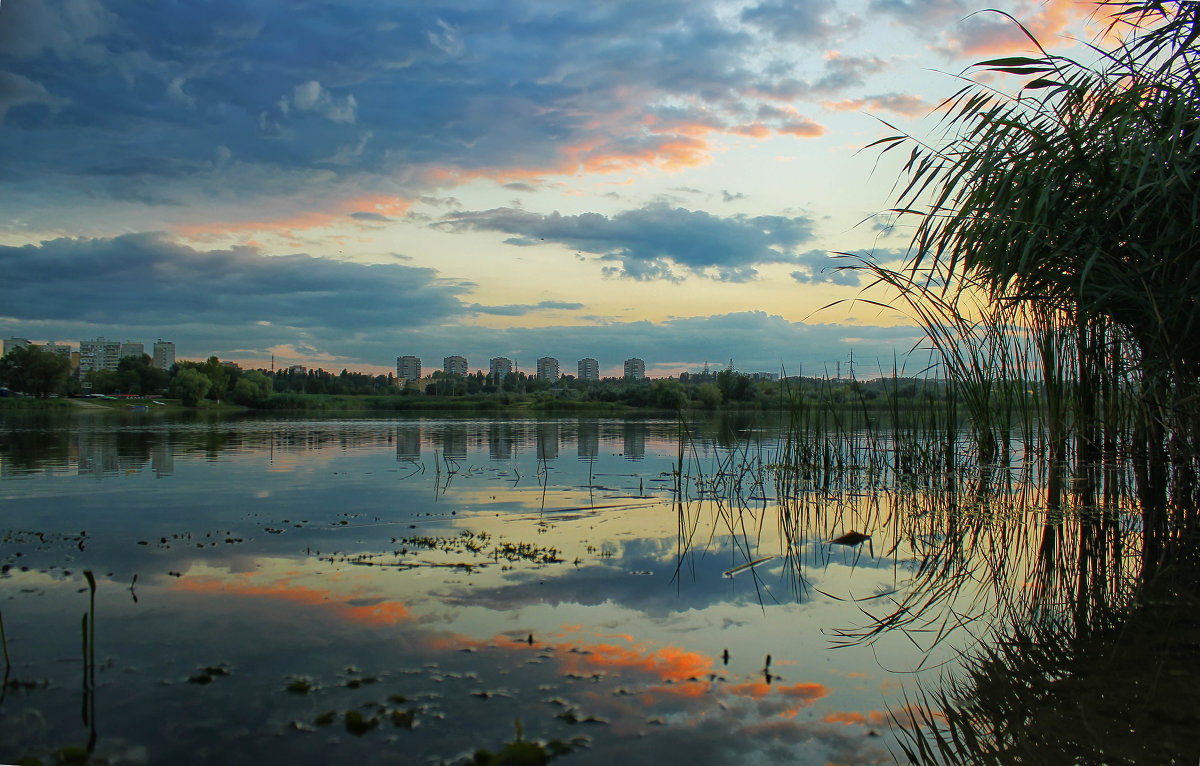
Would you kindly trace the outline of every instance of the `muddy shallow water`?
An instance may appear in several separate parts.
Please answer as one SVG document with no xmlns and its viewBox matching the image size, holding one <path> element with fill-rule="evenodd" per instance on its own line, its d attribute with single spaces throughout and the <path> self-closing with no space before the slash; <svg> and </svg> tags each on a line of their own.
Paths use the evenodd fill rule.
<svg viewBox="0 0 1200 766">
<path fill-rule="evenodd" d="M 85 757 L 113 763 L 454 763 L 522 736 L 573 762 L 891 763 L 895 749 L 888 714 L 904 715 L 906 685 L 946 670 L 986 627 L 977 620 L 948 637 L 896 631 L 869 643 L 846 643 L 843 635 L 899 601 L 918 575 L 920 538 L 872 530 L 888 515 L 873 491 L 812 491 L 805 499 L 816 521 L 800 523 L 782 512 L 769 476 L 780 434 L 769 424 L 605 419 L 214 419 L 93 415 L 6 419 L 0 426 L 0 609 L 11 668 L 0 709 L 0 761 Z M 850 530 L 874 533 L 858 546 L 830 542 Z M 731 473 L 744 467 L 735 491 L 713 479 Z"/>
</svg>

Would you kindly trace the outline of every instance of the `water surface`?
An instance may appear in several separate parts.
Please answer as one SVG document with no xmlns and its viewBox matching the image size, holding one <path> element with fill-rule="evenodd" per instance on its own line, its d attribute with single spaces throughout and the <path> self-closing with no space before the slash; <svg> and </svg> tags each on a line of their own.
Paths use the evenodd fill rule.
<svg viewBox="0 0 1200 766">
<path fill-rule="evenodd" d="M 432 763 L 464 761 L 480 748 L 496 751 L 519 735 L 565 751 L 562 762 L 891 763 L 890 713 L 904 715 L 904 686 L 952 661 L 980 630 L 955 632 L 955 640 L 899 631 L 845 646 L 844 635 L 892 608 L 920 574 L 920 540 L 869 528 L 902 510 L 869 486 L 805 491 L 781 503 L 770 477 L 780 434 L 770 423 L 743 420 L 686 424 L 664 419 L 395 419 L 177 418 L 101 415 L 78 417 L 8 417 L 0 431 L 0 605 L 12 668 L 0 711 L 0 761 L 53 757 L 75 747 L 113 763 Z M 860 546 L 833 545 L 831 539 L 851 529 L 876 533 Z M 95 575 L 94 606 L 84 571 Z"/>
</svg>

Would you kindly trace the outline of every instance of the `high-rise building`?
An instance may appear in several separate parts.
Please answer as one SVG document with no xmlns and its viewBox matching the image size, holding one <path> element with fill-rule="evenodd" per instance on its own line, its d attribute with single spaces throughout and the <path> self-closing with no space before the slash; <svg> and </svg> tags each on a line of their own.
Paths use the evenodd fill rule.
<svg viewBox="0 0 1200 766">
<path fill-rule="evenodd" d="M 7 337 L 4 340 L 4 354 L 0 354 L 0 356 L 9 354 L 7 352 L 15 351 L 19 348 L 30 348 L 30 343 L 28 337 Z"/>
<path fill-rule="evenodd" d="M 175 363 L 175 344 L 169 341 L 165 341 L 158 339 L 153 345 L 153 366 L 158 369 L 169 372 L 171 368 Z"/>
<path fill-rule="evenodd" d="M 559 362 L 556 358 L 548 357 L 538 358 L 537 363 L 536 375 L 538 379 L 545 380 L 556 381 L 560 376 Z"/>
<path fill-rule="evenodd" d="M 119 354 L 120 358 L 131 357 L 140 358 L 144 353 L 144 346 L 142 342 L 126 341 L 121 344 Z"/>
<path fill-rule="evenodd" d="M 56 354 L 70 360 L 72 353 L 72 347 L 68 345 L 59 345 L 52 341 L 41 347 L 44 352 Z"/>
<path fill-rule="evenodd" d="M 27 348 L 31 345 L 29 339 L 13 337 L 12 338 L 8 338 L 3 341 L 3 356 L 19 348 Z"/>
<path fill-rule="evenodd" d="M 80 341 L 80 364 L 79 375 L 84 376 L 93 371 L 104 370 L 116 371 L 120 359 L 121 343 L 117 341 L 109 341 L 102 337 L 89 341 Z"/>
<path fill-rule="evenodd" d="M 593 358 L 585 358 L 578 361 L 578 379 L 583 380 L 599 380 L 599 369 L 597 360 Z"/>
<path fill-rule="evenodd" d="M 624 377 L 636 380 L 645 379 L 645 364 L 643 360 L 638 358 L 629 358 L 624 363 Z"/>
<path fill-rule="evenodd" d="M 500 381 L 512 372 L 513 364 L 510 358 L 503 357 L 495 357 L 490 360 L 490 374 Z"/>
<path fill-rule="evenodd" d="M 466 357 L 454 355 L 456 356 L 449 356 L 444 358 L 444 362 L 443 371 L 447 374 L 456 374 L 466 376 L 468 373 L 468 363 Z"/>
<path fill-rule="evenodd" d="M 401 356 L 397 358 L 397 378 L 406 382 L 410 381 L 415 382 L 421 380 L 421 359 L 416 356 Z"/>
</svg>

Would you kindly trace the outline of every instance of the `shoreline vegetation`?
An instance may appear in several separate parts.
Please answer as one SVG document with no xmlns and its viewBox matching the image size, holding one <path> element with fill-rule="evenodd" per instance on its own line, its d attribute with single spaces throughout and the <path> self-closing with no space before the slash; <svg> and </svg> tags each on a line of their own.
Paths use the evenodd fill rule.
<svg viewBox="0 0 1200 766">
<path fill-rule="evenodd" d="M 305 412 L 506 412 L 524 410 L 540 413 L 626 413 L 653 411 L 679 414 L 725 411 L 848 411 L 891 414 L 898 423 L 903 413 L 919 412 L 980 398 L 959 381 L 934 378 L 895 375 L 870 379 L 788 376 L 771 380 L 730 370 L 688 374 L 670 378 L 578 380 L 568 375 L 552 382 L 516 372 L 501 378 L 487 374 L 452 375 L 436 372 L 422 384 L 400 382 L 391 375 L 374 376 L 343 370 L 339 375 L 320 369 L 296 373 L 290 371 L 244 370 L 213 357 L 205 362 L 179 362 L 168 373 L 154 368 L 149 357 L 122 359 L 117 371 L 95 371 L 78 381 L 51 355 L 31 346 L 0 358 L 0 410 L 56 408 L 69 401 L 85 408 Z M 989 394 L 997 406 L 1035 411 L 1044 409 L 1045 388 L 1033 380 L 988 381 Z"/>
</svg>

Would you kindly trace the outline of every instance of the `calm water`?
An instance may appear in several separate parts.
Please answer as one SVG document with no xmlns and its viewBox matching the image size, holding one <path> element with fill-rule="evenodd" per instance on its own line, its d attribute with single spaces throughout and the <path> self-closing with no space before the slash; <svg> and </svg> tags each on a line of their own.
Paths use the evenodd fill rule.
<svg viewBox="0 0 1200 766">
<path fill-rule="evenodd" d="M 896 632 L 871 643 L 834 648 L 842 632 L 870 622 L 912 586 L 920 539 L 871 529 L 889 511 L 872 491 L 812 492 L 782 515 L 773 484 L 742 474 L 735 492 L 713 480 L 736 466 L 769 466 L 778 433 L 758 422 L 690 424 L 685 435 L 676 421 L 579 418 L 546 420 L 191 418 L 100 415 L 0 420 L 0 606 L 12 668 L 0 711 L 0 763 L 34 755 L 48 761 L 64 747 L 89 748 L 112 763 L 433 763 L 462 761 L 480 747 L 496 751 L 516 737 L 565 743 L 564 763 L 649 762 L 851 764 L 893 762 L 887 711 L 901 711 L 916 668 L 936 674 L 979 629 L 938 642 Z M 857 548 L 829 543 L 834 535 L 863 528 L 876 534 Z M 84 570 L 96 576 L 94 612 Z M 80 631 L 90 611 L 94 640 Z"/>
</svg>

